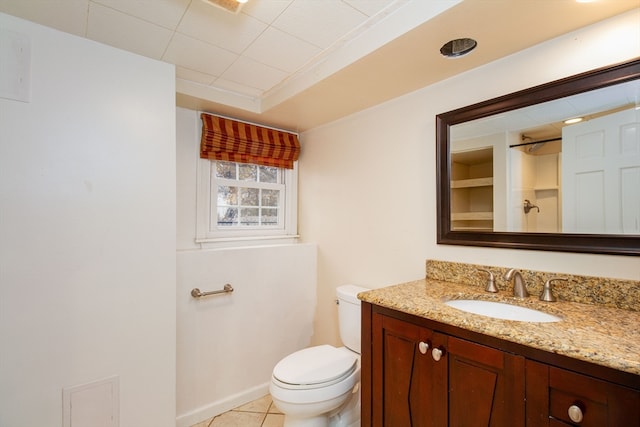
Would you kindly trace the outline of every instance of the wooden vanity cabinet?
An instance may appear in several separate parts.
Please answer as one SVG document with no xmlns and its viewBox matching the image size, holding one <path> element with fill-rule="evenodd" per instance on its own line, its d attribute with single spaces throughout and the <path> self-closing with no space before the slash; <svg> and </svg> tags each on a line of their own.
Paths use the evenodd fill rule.
<svg viewBox="0 0 640 427">
<path fill-rule="evenodd" d="M 603 372 L 598 366 L 577 362 L 539 350 L 535 350 L 464 330 L 363 302 L 362 307 L 362 425 L 377 427 L 520 427 L 604 426 L 615 427 L 640 427 L 640 386 L 635 375 L 623 385 L 614 383 L 608 378 L 595 378 L 593 370 Z M 573 415 L 579 410 L 582 414 L 582 421 L 572 421 L 569 414 L 571 406 Z M 550 361 L 561 361 L 555 366 Z"/>
<path fill-rule="evenodd" d="M 372 360 L 373 372 L 372 399 L 374 406 L 371 423 L 366 425 L 391 427 L 464 426 L 516 427 L 524 425 L 524 358 L 492 348 L 460 339 L 391 317 L 375 313 L 372 317 Z"/>
<path fill-rule="evenodd" d="M 607 426 L 640 427 L 640 391 L 618 385 L 605 381 L 531 360 L 526 360 L 526 410 L 528 427 L 559 427 L 563 426 L 600 427 Z"/>
</svg>

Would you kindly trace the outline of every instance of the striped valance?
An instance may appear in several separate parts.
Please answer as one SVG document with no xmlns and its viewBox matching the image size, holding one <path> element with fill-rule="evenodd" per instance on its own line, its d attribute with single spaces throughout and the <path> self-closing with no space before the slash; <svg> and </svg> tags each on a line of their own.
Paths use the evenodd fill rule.
<svg viewBox="0 0 640 427">
<path fill-rule="evenodd" d="M 202 124 L 202 131 L 200 157 L 204 159 L 229 161 L 279 167 L 292 169 L 294 161 L 298 159 L 300 148 L 298 136 L 292 133 L 263 127 L 205 113 L 201 113 Z"/>
</svg>

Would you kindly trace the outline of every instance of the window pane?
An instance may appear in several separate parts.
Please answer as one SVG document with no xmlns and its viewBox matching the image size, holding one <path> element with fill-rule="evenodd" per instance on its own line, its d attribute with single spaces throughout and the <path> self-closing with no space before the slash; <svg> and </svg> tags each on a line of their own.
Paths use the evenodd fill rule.
<svg viewBox="0 0 640 427">
<path fill-rule="evenodd" d="M 247 181 L 257 181 L 257 174 L 258 166 L 250 164 L 238 164 L 239 168 L 239 179 Z"/>
<path fill-rule="evenodd" d="M 237 225 L 238 209 L 234 207 L 219 207 L 217 211 L 217 222 L 219 226 L 230 226 Z"/>
<path fill-rule="evenodd" d="M 268 183 L 278 183 L 278 168 L 265 166 L 260 166 L 259 170 L 260 172 L 260 177 L 258 181 Z"/>
<path fill-rule="evenodd" d="M 259 188 L 240 188 L 240 204 L 244 206 L 259 206 Z"/>
<path fill-rule="evenodd" d="M 236 179 L 236 163 L 230 162 L 216 161 L 216 176 L 221 178 L 232 179 Z"/>
<path fill-rule="evenodd" d="M 212 169 L 207 181 L 211 193 L 209 209 L 207 213 L 207 238 L 248 235 L 269 235 L 272 231 L 276 234 L 280 234 L 286 227 L 285 209 L 283 207 L 286 201 L 286 194 L 285 178 L 289 172 L 281 168 L 225 161 L 211 162 Z M 198 216 L 198 227 L 203 228 L 205 218 Z M 206 175 L 201 175 L 203 182 Z"/>
<path fill-rule="evenodd" d="M 262 206 L 278 206 L 278 203 L 280 191 L 278 190 L 271 190 L 263 189 L 262 192 L 262 199 L 261 197 Z"/>
<path fill-rule="evenodd" d="M 278 209 L 274 208 L 263 208 L 261 211 L 261 221 L 262 225 L 278 225 Z"/>
<path fill-rule="evenodd" d="M 220 205 L 238 205 L 238 187 L 224 186 L 218 186 L 217 199 L 217 203 L 220 207 Z"/>
<path fill-rule="evenodd" d="M 243 225 L 258 225 L 259 216 L 259 208 L 245 208 L 240 210 L 240 223 Z"/>
</svg>

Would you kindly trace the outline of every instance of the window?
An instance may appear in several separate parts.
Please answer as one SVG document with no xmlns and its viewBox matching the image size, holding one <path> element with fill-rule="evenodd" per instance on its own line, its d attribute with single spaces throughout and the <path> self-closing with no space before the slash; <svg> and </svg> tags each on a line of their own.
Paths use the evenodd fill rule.
<svg viewBox="0 0 640 427">
<path fill-rule="evenodd" d="M 215 161 L 199 159 L 197 241 L 201 243 L 235 239 L 255 239 L 295 237 L 296 231 L 296 209 L 297 167 L 290 169 L 226 161 Z"/>
<path fill-rule="evenodd" d="M 201 112 L 200 159 L 198 163 L 198 178 L 196 242 L 200 243 L 236 240 L 248 240 L 296 237 L 297 225 L 297 161 L 300 151 L 300 145 L 297 134 Z"/>
<path fill-rule="evenodd" d="M 210 198 L 215 205 L 210 207 L 213 215 L 217 214 L 217 218 L 211 218 L 218 228 L 280 228 L 283 222 L 281 201 L 284 200 L 284 182 L 282 170 L 275 167 L 262 166 L 229 162 L 217 161 L 214 168 L 212 166 L 212 189 L 217 196 Z"/>
</svg>

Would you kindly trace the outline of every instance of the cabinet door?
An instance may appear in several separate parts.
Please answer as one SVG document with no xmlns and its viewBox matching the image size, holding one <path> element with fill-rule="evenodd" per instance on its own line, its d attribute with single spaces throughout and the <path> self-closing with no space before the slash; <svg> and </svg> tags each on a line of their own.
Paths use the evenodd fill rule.
<svg viewBox="0 0 640 427">
<path fill-rule="evenodd" d="M 513 427 L 524 426 L 525 413 L 524 388 L 524 358 L 492 348 L 449 336 L 446 349 L 448 361 L 449 397 L 449 426 L 480 427 Z"/>
<path fill-rule="evenodd" d="M 640 427 L 640 391 L 631 389 L 577 373 L 553 367 L 533 361 L 527 361 L 526 369 L 527 427 L 553 426 L 610 427 Z"/>
<path fill-rule="evenodd" d="M 414 427 L 447 426 L 446 415 L 446 363 L 436 366 L 431 358 L 431 348 L 435 340 L 437 345 L 443 346 L 447 343 L 438 340 L 446 340 L 445 336 L 434 334 L 431 330 L 385 316 L 373 314 L 373 353 L 372 357 L 373 371 L 373 426 L 396 427 Z"/>
<path fill-rule="evenodd" d="M 524 426 L 524 358 L 446 335 L 389 317 L 373 314 L 373 426 L 396 427 L 517 427 Z"/>
</svg>

